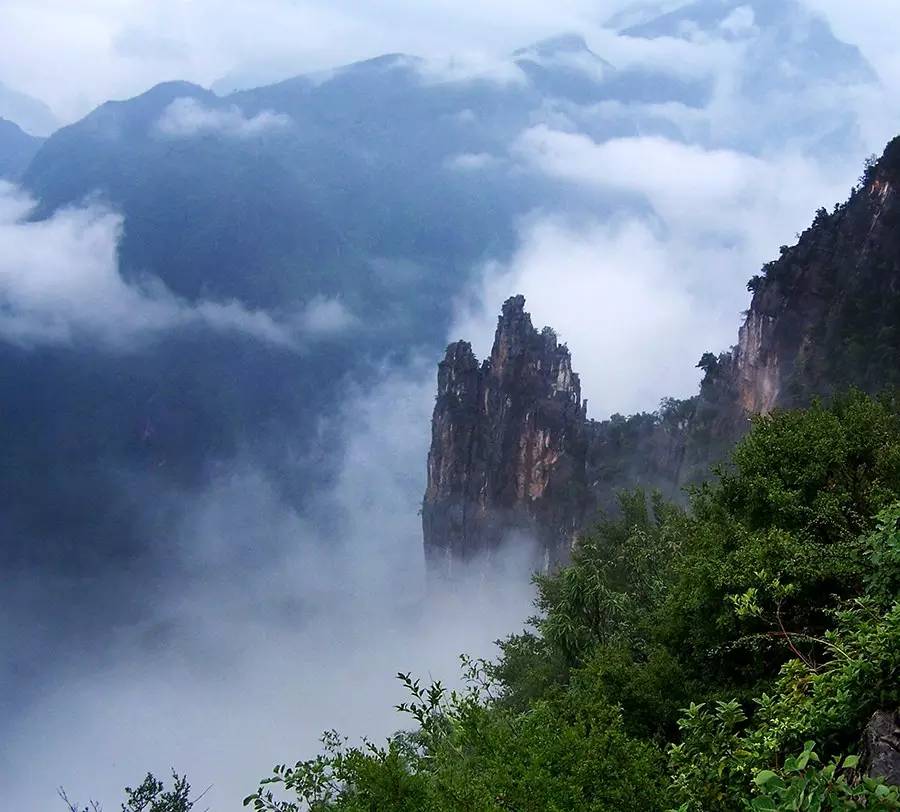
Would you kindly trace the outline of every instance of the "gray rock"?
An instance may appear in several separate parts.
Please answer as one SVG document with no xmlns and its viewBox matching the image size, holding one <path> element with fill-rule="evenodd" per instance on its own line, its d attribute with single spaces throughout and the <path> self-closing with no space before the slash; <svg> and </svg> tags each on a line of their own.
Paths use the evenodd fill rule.
<svg viewBox="0 0 900 812">
<path fill-rule="evenodd" d="M 900 785 L 900 712 L 877 711 L 872 717 L 866 727 L 863 736 L 863 767 L 868 776 L 884 778 L 887 784 Z"/>
</svg>

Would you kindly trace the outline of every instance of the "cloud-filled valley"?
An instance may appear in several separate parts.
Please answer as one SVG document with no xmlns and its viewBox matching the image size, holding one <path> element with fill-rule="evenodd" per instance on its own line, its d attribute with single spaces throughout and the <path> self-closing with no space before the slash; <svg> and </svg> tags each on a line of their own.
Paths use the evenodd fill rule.
<svg viewBox="0 0 900 812">
<path fill-rule="evenodd" d="M 15 745 L 0 756 L 0 793 L 10 804 L 54 806 L 57 784 L 77 798 L 95 797 L 112 804 L 123 784 L 151 769 L 164 776 L 172 765 L 189 772 L 198 791 L 212 784 L 207 800 L 215 809 L 237 809 L 256 778 L 287 752 L 312 753 L 322 732 L 338 726 L 349 735 L 386 736 L 403 723 L 391 708 L 404 697 L 394 674 L 403 669 L 455 681 L 460 653 L 490 651 L 493 641 L 522 626 L 532 596 L 524 573 L 499 590 L 481 587 L 476 579 L 462 590 L 426 600 L 418 512 L 423 476 L 424 434 L 409 429 L 427 423 L 432 397 L 422 365 L 409 370 L 384 372 L 378 384 L 351 392 L 333 421 L 346 435 L 335 483 L 303 514 L 292 507 L 269 474 L 250 464 L 232 464 L 195 498 L 168 496 L 179 518 L 169 539 L 154 539 L 166 549 L 164 579 L 146 571 L 153 582 L 153 605 L 137 619 L 115 618 L 97 642 L 79 638 L 78 626 L 56 629 L 72 637 L 19 640 L 17 660 L 25 662 L 30 646 L 45 644 L 39 693 L 26 705 L 6 714 L 5 727 Z M 12 645 L 11 630 L 0 626 L 4 645 Z M 88 578 L 81 588 L 104 588 Z M 9 611 L 20 609 L 9 592 Z M 47 766 L 52 764 L 53 780 L 45 781 Z"/>
<path fill-rule="evenodd" d="M 161 2 L 71 4 L 12 0 L 0 12 L 0 81 L 46 102 L 66 124 L 0 179 L 0 395 L 4 462 L 0 476 L 1 643 L 12 655 L 0 674 L 0 719 L 13 745 L 0 752 L 0 798 L 15 808 L 53 808 L 57 784 L 115 809 L 120 788 L 149 771 L 186 770 L 213 809 L 233 810 L 274 762 L 311 756 L 324 728 L 379 738 L 405 723 L 389 709 L 401 696 L 394 674 L 408 670 L 454 681 L 458 653 L 489 654 L 493 640 L 520 629 L 532 596 L 521 556 L 509 550 L 509 583 L 470 582 L 456 594 L 427 594 L 422 549 L 421 506 L 437 365 L 449 340 L 466 339 L 485 358 L 503 300 L 522 292 L 537 325 L 550 324 L 570 347 L 592 418 L 654 410 L 663 398 L 694 394 L 701 354 L 733 345 L 750 278 L 809 226 L 817 210 L 843 201 L 871 154 L 900 129 L 893 88 L 900 68 L 884 33 L 893 8 L 883 2 L 855 15 L 831 0 L 670 3 L 410 3 L 388 0 L 363 11 L 350 4 L 269 0 L 257 5 Z"/>
</svg>

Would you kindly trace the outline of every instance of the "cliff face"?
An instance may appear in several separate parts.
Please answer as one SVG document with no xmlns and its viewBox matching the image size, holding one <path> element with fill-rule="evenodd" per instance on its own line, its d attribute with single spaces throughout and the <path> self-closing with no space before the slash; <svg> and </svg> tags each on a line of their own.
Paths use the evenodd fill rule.
<svg viewBox="0 0 900 812">
<path fill-rule="evenodd" d="M 686 485 L 699 481 L 748 429 L 750 415 L 802 405 L 854 385 L 872 393 L 900 383 L 900 141 L 894 140 L 848 201 L 830 213 L 822 209 L 794 247 L 782 247 L 780 256 L 747 286 L 755 292 L 735 347 L 717 357 L 707 353 L 700 363 L 706 372 L 698 395 L 686 401 L 670 401 L 657 413 L 589 422 L 567 348 L 559 345 L 552 330 L 535 331 L 519 295 L 504 304 L 490 358 L 479 366 L 467 342 L 451 345 L 440 367 L 423 517 L 426 556 L 431 573 L 452 578 L 455 565 L 484 555 L 488 561 L 504 544 L 533 545 L 533 563 L 544 568 L 565 560 L 577 533 L 599 511 L 614 510 L 617 492 L 640 485 L 678 499 Z"/>
<path fill-rule="evenodd" d="M 524 309 L 525 297 L 517 296 L 504 303 L 490 358 L 479 365 L 468 343 L 452 344 L 439 367 L 437 396 L 428 464 L 428 483 L 423 510 L 427 562 L 431 573 L 453 576 L 455 566 L 484 556 L 488 561 L 504 543 L 534 546 L 526 552 L 539 567 L 564 559 L 583 512 L 586 420 L 578 376 L 572 372 L 569 352 L 548 328 L 538 333 Z"/>
<path fill-rule="evenodd" d="M 765 275 L 750 282 L 756 288 L 751 308 L 725 372 L 738 404 L 744 412 L 765 412 L 774 408 L 801 405 L 816 395 L 825 395 L 853 384 L 873 390 L 898 381 L 900 353 L 900 295 L 898 265 L 900 258 L 900 203 L 897 192 L 900 169 L 900 140 L 891 144 L 878 164 L 868 170 L 864 185 L 831 214 L 821 209 L 812 227 L 806 230 L 795 247 L 783 248 L 781 258 L 765 267 Z"/>
</svg>

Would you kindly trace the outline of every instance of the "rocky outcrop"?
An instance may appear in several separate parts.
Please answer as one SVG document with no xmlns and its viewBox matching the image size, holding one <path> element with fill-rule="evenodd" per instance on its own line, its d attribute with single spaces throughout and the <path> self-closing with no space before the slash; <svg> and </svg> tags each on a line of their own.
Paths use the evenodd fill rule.
<svg viewBox="0 0 900 812">
<path fill-rule="evenodd" d="M 868 776 L 883 779 L 887 784 L 900 786 L 900 712 L 877 711 L 871 718 L 865 729 L 863 737 L 863 757 L 861 767 Z"/>
<path fill-rule="evenodd" d="M 586 406 L 582 401 L 578 376 L 572 371 L 569 351 L 548 327 L 538 333 L 524 309 L 525 297 L 517 296 L 504 303 L 490 357 L 479 365 L 468 342 L 452 344 L 439 367 L 437 400 L 434 413 L 423 519 L 428 567 L 432 573 L 453 577 L 454 568 L 480 558 L 490 560 L 505 543 L 528 547 L 534 565 L 546 567 L 564 558 L 584 513 L 584 494 Z"/>
<path fill-rule="evenodd" d="M 697 396 L 685 401 L 667 401 L 658 413 L 589 421 L 568 351 L 549 328 L 537 333 L 519 295 L 504 304 L 490 358 L 480 365 L 465 341 L 450 346 L 440 368 L 423 516 L 426 557 L 432 574 L 452 577 L 455 565 L 483 557 L 490 560 L 505 543 L 529 546 L 534 564 L 545 568 L 565 560 L 575 536 L 599 511 L 615 510 L 617 492 L 638 486 L 678 499 L 686 486 L 707 477 L 710 465 L 724 459 L 735 442 L 749 429 L 751 415 L 803 405 L 854 385 L 872 393 L 900 383 L 900 140 L 891 143 L 880 161 L 871 165 L 848 201 L 829 212 L 822 209 L 794 247 L 782 247 L 781 255 L 747 285 L 754 294 L 734 348 L 718 356 L 708 352 L 699 363 L 706 373 Z"/>
<path fill-rule="evenodd" d="M 732 406 L 732 417 L 806 404 L 814 396 L 825 396 L 852 385 L 873 391 L 900 380 L 900 200 L 900 139 L 890 143 L 882 160 L 868 168 L 864 181 L 847 202 L 830 213 L 822 208 L 794 247 L 782 247 L 780 258 L 766 266 L 763 274 L 750 281 L 754 296 L 736 346 L 707 377 L 707 389 Z"/>
</svg>

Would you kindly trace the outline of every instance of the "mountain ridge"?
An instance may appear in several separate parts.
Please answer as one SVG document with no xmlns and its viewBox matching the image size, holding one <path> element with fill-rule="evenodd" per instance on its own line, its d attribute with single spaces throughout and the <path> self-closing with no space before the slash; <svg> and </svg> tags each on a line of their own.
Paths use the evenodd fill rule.
<svg viewBox="0 0 900 812">
<path fill-rule="evenodd" d="M 45 141 L 18 180 L 35 205 L 26 226 L 72 210 L 107 208 L 123 219 L 111 272 L 137 288 L 157 281 L 185 304 L 228 303 L 283 321 L 321 301 L 340 309 L 353 330 L 332 332 L 307 353 L 253 345 L 249 338 L 200 329 L 176 330 L 115 359 L 90 345 L 23 347 L 9 341 L 0 346 L 0 401 L 5 404 L 6 453 L 18 462 L 0 472 L 0 504 L 7 519 L 2 556 L 51 559 L 60 548 L 88 560 L 91 543 L 147 548 L 159 530 L 121 489 L 122 475 L 111 484 L 93 474 L 100 465 L 147 482 L 140 491 L 180 489 L 185 478 L 201 488 L 208 471 L 244 454 L 278 480 L 288 479 L 292 501 L 329 486 L 329 465 L 290 467 L 281 438 L 292 433 L 295 460 L 317 436 L 293 429 L 327 420 L 348 379 L 366 386 L 383 363 L 404 365 L 416 352 L 441 352 L 453 320 L 453 303 L 487 262 L 509 263 L 522 237 L 518 225 L 534 210 L 563 211 L 602 220 L 631 203 L 612 194 L 584 195 L 553 176 L 525 168 L 509 146 L 538 121 L 570 121 L 597 143 L 636 132 L 632 116 L 596 117 L 593 103 L 622 94 L 637 103 L 662 96 L 689 104 L 702 102 L 704 89 L 648 74 L 638 83 L 626 70 L 599 77 L 565 65 L 538 66 L 531 81 L 470 80 L 467 65 L 457 81 L 424 80 L 409 59 L 389 56 L 325 76 L 309 77 L 221 98 L 192 83 L 163 83 L 132 99 L 109 102 Z M 125 516 L 130 529 L 98 532 L 93 501 L 112 506 L 103 516 Z M 38 440 L 35 426 L 43 436 L 79 437 L 64 467 L 55 444 Z M 49 505 L 70 504 L 70 516 L 54 522 Z M 555 44 L 584 55 L 584 41 L 565 38 Z M 181 127 L 160 128 L 164 116 L 182 113 Z M 605 447 L 619 444 L 619 429 L 608 433 Z M 597 478 L 615 474 L 598 461 Z M 650 121 L 641 132 L 660 132 Z"/>
<path fill-rule="evenodd" d="M 17 181 L 21 176 L 42 145 L 44 139 L 31 135 L 26 132 L 13 121 L 0 117 L 0 180 Z"/>
</svg>

